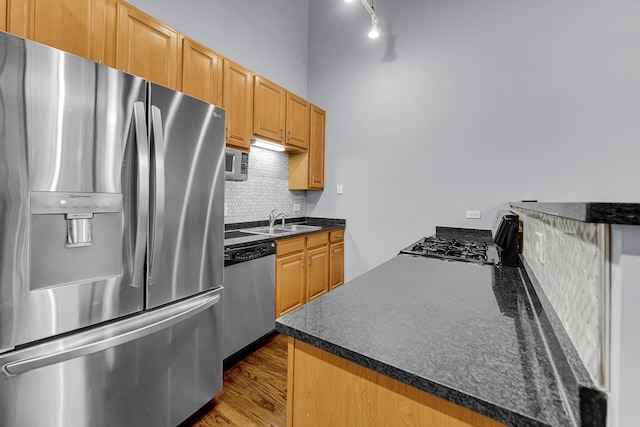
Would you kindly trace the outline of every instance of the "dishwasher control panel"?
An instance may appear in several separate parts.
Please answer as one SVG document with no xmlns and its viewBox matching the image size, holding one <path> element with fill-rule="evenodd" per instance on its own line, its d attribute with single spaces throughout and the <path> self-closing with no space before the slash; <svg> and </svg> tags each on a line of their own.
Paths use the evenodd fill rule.
<svg viewBox="0 0 640 427">
<path fill-rule="evenodd" d="M 224 265 L 227 266 L 249 261 L 266 256 L 273 255 L 276 251 L 276 246 L 274 241 L 269 241 L 256 244 L 247 245 L 239 247 L 227 249 L 225 250 L 224 259 Z"/>
</svg>

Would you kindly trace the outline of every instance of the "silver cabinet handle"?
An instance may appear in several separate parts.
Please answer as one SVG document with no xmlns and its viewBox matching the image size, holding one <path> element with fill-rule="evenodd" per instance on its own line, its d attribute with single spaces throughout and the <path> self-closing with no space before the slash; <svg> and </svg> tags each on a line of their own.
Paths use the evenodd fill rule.
<svg viewBox="0 0 640 427">
<path fill-rule="evenodd" d="M 217 290 L 212 292 L 157 310 L 68 337 L 43 344 L 35 348 L 24 350 L 25 357 L 6 363 L 2 363 L 4 373 L 10 375 L 18 375 L 26 373 L 32 370 L 63 362 L 72 359 L 85 356 L 136 340 L 186 320 L 200 313 L 216 304 L 220 301 L 220 292 Z"/>
<path fill-rule="evenodd" d="M 141 287 L 144 279 L 144 262 L 148 224 L 149 208 L 149 158 L 147 134 L 147 129 L 145 119 L 145 110 L 143 102 L 137 101 L 133 105 L 134 111 L 135 141 L 137 149 L 137 155 L 138 171 L 137 184 L 138 202 L 136 208 L 137 212 L 136 219 L 136 236 L 134 254 L 134 262 L 132 283 L 131 286 L 136 287 Z"/>
<path fill-rule="evenodd" d="M 164 141 L 162 115 L 160 109 L 155 106 L 151 106 L 151 143 L 154 154 L 154 163 L 153 180 L 154 190 L 152 194 L 153 201 L 152 205 L 152 225 L 150 243 L 151 247 L 150 264 L 150 287 L 156 282 L 152 279 L 158 276 L 157 275 L 160 263 L 156 261 L 162 249 L 164 230 L 165 208 L 165 185 L 164 162 Z"/>
</svg>

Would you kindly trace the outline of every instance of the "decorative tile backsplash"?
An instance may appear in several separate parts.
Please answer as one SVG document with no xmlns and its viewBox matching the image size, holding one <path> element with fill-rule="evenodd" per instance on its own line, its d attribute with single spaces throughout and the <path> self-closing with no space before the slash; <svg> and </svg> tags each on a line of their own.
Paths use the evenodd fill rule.
<svg viewBox="0 0 640 427">
<path fill-rule="evenodd" d="M 598 224 L 583 222 L 527 210 L 516 209 L 523 222 L 523 255 L 562 322 L 585 366 L 596 381 L 602 382 L 601 366 L 603 345 L 602 324 L 604 304 L 605 270 L 605 257 L 609 255 L 602 248 L 603 231 Z"/>
<path fill-rule="evenodd" d="M 288 189 L 289 156 L 285 153 L 252 147 L 249 156 L 248 180 L 244 181 L 225 181 L 225 199 L 226 207 L 225 224 L 231 223 L 268 220 L 270 211 L 275 209 L 286 212 L 292 217 L 306 217 L 306 191 L 293 191 Z M 293 204 L 300 204 L 300 210 L 294 212 Z"/>
</svg>

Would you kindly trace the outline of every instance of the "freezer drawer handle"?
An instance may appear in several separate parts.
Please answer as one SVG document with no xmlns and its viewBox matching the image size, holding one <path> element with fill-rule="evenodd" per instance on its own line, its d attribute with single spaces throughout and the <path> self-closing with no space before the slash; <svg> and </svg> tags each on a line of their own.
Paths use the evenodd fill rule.
<svg viewBox="0 0 640 427">
<path fill-rule="evenodd" d="M 114 325 L 115 331 L 104 331 L 110 327 L 99 328 L 91 332 L 77 345 L 57 352 L 53 352 L 8 363 L 4 365 L 3 370 L 10 375 L 18 375 L 26 373 L 32 370 L 59 363 L 72 359 L 85 356 L 136 340 L 172 326 L 200 313 L 220 302 L 220 293 L 214 295 L 210 294 L 175 304 L 175 307 L 170 307 L 146 314 L 153 319 L 159 319 L 130 330 L 118 331 L 118 326 L 127 325 L 131 320 L 122 321 Z M 169 312 L 166 316 L 158 315 L 163 312 Z"/>
</svg>

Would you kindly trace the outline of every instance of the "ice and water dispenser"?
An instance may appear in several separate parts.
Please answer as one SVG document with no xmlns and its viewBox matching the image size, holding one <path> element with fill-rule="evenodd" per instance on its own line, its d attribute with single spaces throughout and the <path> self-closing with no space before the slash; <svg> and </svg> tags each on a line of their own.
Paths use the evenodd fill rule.
<svg viewBox="0 0 640 427">
<path fill-rule="evenodd" d="M 31 224 L 30 251 L 31 289 L 41 289 L 49 287 L 84 282 L 91 282 L 121 274 L 122 255 L 123 203 L 122 194 L 114 193 L 33 192 L 30 193 Z"/>
</svg>

